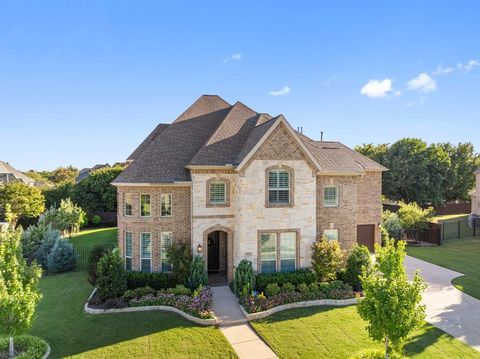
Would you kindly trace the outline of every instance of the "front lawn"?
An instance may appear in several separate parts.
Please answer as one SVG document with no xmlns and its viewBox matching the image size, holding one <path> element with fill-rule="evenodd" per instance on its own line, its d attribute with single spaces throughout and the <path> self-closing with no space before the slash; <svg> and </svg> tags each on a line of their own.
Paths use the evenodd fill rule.
<svg viewBox="0 0 480 359">
<path fill-rule="evenodd" d="M 316 307 L 288 310 L 251 323 L 254 328 L 272 348 L 280 358 L 332 358 L 345 359 L 356 352 L 364 349 L 373 348 L 381 349 L 384 344 L 374 342 L 370 339 L 366 330 L 366 323 L 357 314 L 355 305 L 347 307 Z M 439 359 L 464 358 L 480 358 L 480 353 L 450 336 L 444 332 L 426 323 L 423 327 L 416 331 L 409 340 L 405 343 L 404 354 L 412 358 Z"/>
<path fill-rule="evenodd" d="M 91 248 L 97 245 L 108 245 L 117 243 L 117 227 L 109 227 L 105 228 L 99 228 L 83 230 L 80 233 L 73 235 L 70 241 L 76 248 Z"/>
<path fill-rule="evenodd" d="M 83 306 L 92 289 L 87 281 L 85 272 L 80 272 L 48 276 L 42 279 L 40 285 L 43 296 L 39 306 L 34 324 L 29 334 L 35 335 L 44 339 L 50 344 L 52 351 L 50 358 L 74 357 L 79 358 L 187 358 L 221 358 L 236 357 L 233 350 L 219 330 L 213 327 L 200 327 L 173 314 L 160 312 L 146 312 L 92 315 L 83 312 Z"/>
<path fill-rule="evenodd" d="M 452 284 L 459 289 L 474 297 L 480 299 L 480 272 L 479 268 L 480 248 L 480 236 L 460 239 L 450 240 L 443 241 L 441 246 L 427 247 L 409 247 L 407 250 L 408 255 L 466 274 L 464 276 L 458 277 L 453 280 Z"/>
</svg>

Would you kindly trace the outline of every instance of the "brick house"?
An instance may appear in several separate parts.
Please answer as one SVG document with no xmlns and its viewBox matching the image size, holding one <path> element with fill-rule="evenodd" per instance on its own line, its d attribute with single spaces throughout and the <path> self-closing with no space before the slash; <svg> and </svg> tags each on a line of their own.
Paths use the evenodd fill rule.
<svg viewBox="0 0 480 359">
<path fill-rule="evenodd" d="M 474 173 L 476 177 L 475 185 L 476 183 L 476 185 L 474 190 L 470 193 L 471 197 L 471 213 L 480 216 L 480 168 L 478 168 Z"/>
<path fill-rule="evenodd" d="M 311 245 L 319 236 L 338 240 L 347 251 L 356 243 L 366 244 L 373 251 L 373 244 L 380 242 L 381 205 L 381 176 L 385 168 L 338 142 L 315 141 L 293 129 L 283 115 L 273 116 L 256 112 L 240 102 L 231 105 L 218 96 L 203 95 L 171 124 L 159 124 L 128 158 L 130 165 L 112 182 L 118 188 L 118 242 L 128 269 L 150 271 L 169 271 L 171 267 L 164 251 L 170 241 L 183 240 L 190 242 L 193 254 L 202 254 L 206 260 L 209 272 L 232 279 L 234 267 L 244 258 L 251 260 L 258 272 L 289 270 L 311 266 Z"/>
</svg>

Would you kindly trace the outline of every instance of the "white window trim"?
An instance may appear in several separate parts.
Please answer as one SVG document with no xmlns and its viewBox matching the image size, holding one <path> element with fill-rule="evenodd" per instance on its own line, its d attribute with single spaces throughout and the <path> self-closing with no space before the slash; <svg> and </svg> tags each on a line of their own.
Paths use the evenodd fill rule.
<svg viewBox="0 0 480 359">
<path fill-rule="evenodd" d="M 163 250 L 164 252 L 163 245 L 163 233 L 169 233 L 171 238 L 171 242 L 173 242 L 173 232 L 171 231 L 161 231 L 160 234 L 160 269 L 163 273 Z M 170 273 L 173 271 L 167 271 L 169 272 L 164 272 L 166 273 Z"/>
<path fill-rule="evenodd" d="M 339 187 L 335 185 L 329 185 L 323 187 L 323 197 L 324 207 L 331 208 L 339 207 L 339 199 L 340 195 L 339 191 Z M 336 190 L 336 203 L 334 204 L 327 204 L 325 201 L 325 190 L 328 188 L 335 188 Z"/>
<path fill-rule="evenodd" d="M 326 235 L 325 236 L 325 232 L 330 231 L 335 231 L 336 233 L 336 235 L 337 239 L 335 240 L 339 241 L 339 232 L 338 228 L 332 228 L 328 229 L 325 229 L 323 232 L 323 237 L 328 240 L 330 240 L 332 239 L 328 239 Z"/>
<path fill-rule="evenodd" d="M 131 259 L 132 267 L 130 270 L 134 269 L 133 268 L 133 232 L 127 231 L 125 231 L 124 237 L 124 241 L 125 259 Z M 127 254 L 127 233 L 130 233 L 131 235 L 131 241 L 132 253 L 129 257 Z M 125 263 L 125 270 L 127 266 L 126 265 L 126 260 Z"/>
<path fill-rule="evenodd" d="M 152 241 L 152 233 L 150 232 L 141 232 L 140 235 L 140 256 L 140 270 L 141 272 L 143 268 L 142 263 L 143 258 L 144 259 L 149 259 L 150 261 L 150 274 L 152 271 L 152 248 L 153 250 Z M 150 257 L 142 257 L 142 235 L 144 234 L 149 234 L 150 238 Z"/>
<path fill-rule="evenodd" d="M 161 193 L 160 198 L 160 217 L 166 218 L 167 217 L 171 217 L 173 214 L 173 195 L 170 193 Z M 162 215 L 162 198 L 167 195 L 170 196 L 170 214 L 168 215 Z"/>
<path fill-rule="evenodd" d="M 208 192 L 209 200 L 209 204 L 214 205 L 223 205 L 227 203 L 227 184 L 225 181 L 221 180 L 214 180 L 216 181 L 211 181 L 209 184 L 209 194 Z M 219 183 L 223 184 L 224 188 L 224 200 L 221 202 L 217 202 L 219 201 L 212 202 L 211 190 L 211 186 L 215 184 L 219 184 Z"/>
<path fill-rule="evenodd" d="M 131 214 L 129 215 L 126 214 L 126 203 L 127 205 L 125 198 L 127 194 L 131 195 L 131 193 L 123 193 L 123 213 L 125 217 L 132 217 L 133 213 L 133 203 L 130 203 L 131 207 Z"/>
<path fill-rule="evenodd" d="M 145 193 L 141 193 L 139 197 L 139 214 L 141 218 L 148 218 L 152 216 L 152 198 L 151 194 Z M 142 196 L 149 196 L 150 198 L 150 212 L 148 216 L 146 215 L 142 215 Z"/>
<path fill-rule="evenodd" d="M 268 171 L 268 200 L 269 204 L 274 205 L 282 205 L 291 204 L 291 173 L 289 170 L 283 169 L 273 169 Z M 279 179 L 279 173 L 282 172 L 286 172 L 288 175 L 288 186 L 287 188 L 277 187 L 270 187 L 270 173 L 271 173 L 276 171 L 277 175 L 277 179 Z M 271 202 L 270 199 L 270 191 L 288 191 L 288 202 Z"/>
</svg>

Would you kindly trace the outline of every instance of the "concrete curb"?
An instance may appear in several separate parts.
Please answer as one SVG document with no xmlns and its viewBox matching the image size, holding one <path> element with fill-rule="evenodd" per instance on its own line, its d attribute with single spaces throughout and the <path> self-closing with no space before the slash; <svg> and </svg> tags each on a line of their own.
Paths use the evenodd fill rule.
<svg viewBox="0 0 480 359">
<path fill-rule="evenodd" d="M 41 359 L 45 359 L 49 357 L 51 350 L 51 349 L 48 343 L 46 343 L 47 347 L 47 351 L 46 352 L 42 357 Z"/>
<path fill-rule="evenodd" d="M 84 306 L 84 311 L 89 314 L 98 314 L 121 313 L 137 312 L 154 311 L 159 311 L 172 312 L 177 314 L 183 317 L 188 320 L 200 325 L 209 326 L 218 324 L 217 318 L 215 317 L 211 319 L 204 319 L 195 317 L 176 308 L 168 306 L 152 306 L 132 307 L 112 309 L 96 309 L 88 307 L 88 303 L 93 296 L 97 292 L 95 287 Z"/>
<path fill-rule="evenodd" d="M 290 309 L 297 308 L 309 307 L 314 306 L 346 306 L 351 305 L 359 303 L 358 302 L 357 298 L 353 298 L 349 299 L 345 299 L 341 300 L 329 299 L 318 300 L 308 301 L 304 301 L 280 305 L 262 312 L 252 313 L 247 313 L 241 304 L 240 307 L 241 310 L 247 319 L 248 321 L 260 319 L 267 317 L 278 312 Z"/>
</svg>

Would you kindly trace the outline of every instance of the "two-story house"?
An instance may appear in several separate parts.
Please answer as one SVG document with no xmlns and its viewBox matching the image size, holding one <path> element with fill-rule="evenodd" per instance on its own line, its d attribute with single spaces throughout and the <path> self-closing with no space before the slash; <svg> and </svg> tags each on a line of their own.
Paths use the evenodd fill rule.
<svg viewBox="0 0 480 359">
<path fill-rule="evenodd" d="M 148 271 L 171 271 L 165 249 L 171 241 L 184 240 L 191 243 L 192 253 L 204 256 L 210 273 L 222 273 L 231 281 L 235 266 L 243 259 L 251 260 L 258 272 L 287 271 L 311 266 L 311 245 L 318 238 L 324 236 L 330 240 L 338 240 L 343 248 L 348 250 L 356 243 L 367 245 L 373 252 L 373 244 L 380 242 L 381 205 L 381 176 L 385 168 L 338 142 L 315 141 L 293 129 L 283 115 L 273 117 L 268 114 L 256 112 L 240 102 L 231 105 L 218 96 L 203 95 L 171 124 L 159 124 L 127 160 L 131 163 L 112 183 L 118 188 L 118 242 L 126 262 L 126 269 Z"/>
</svg>

